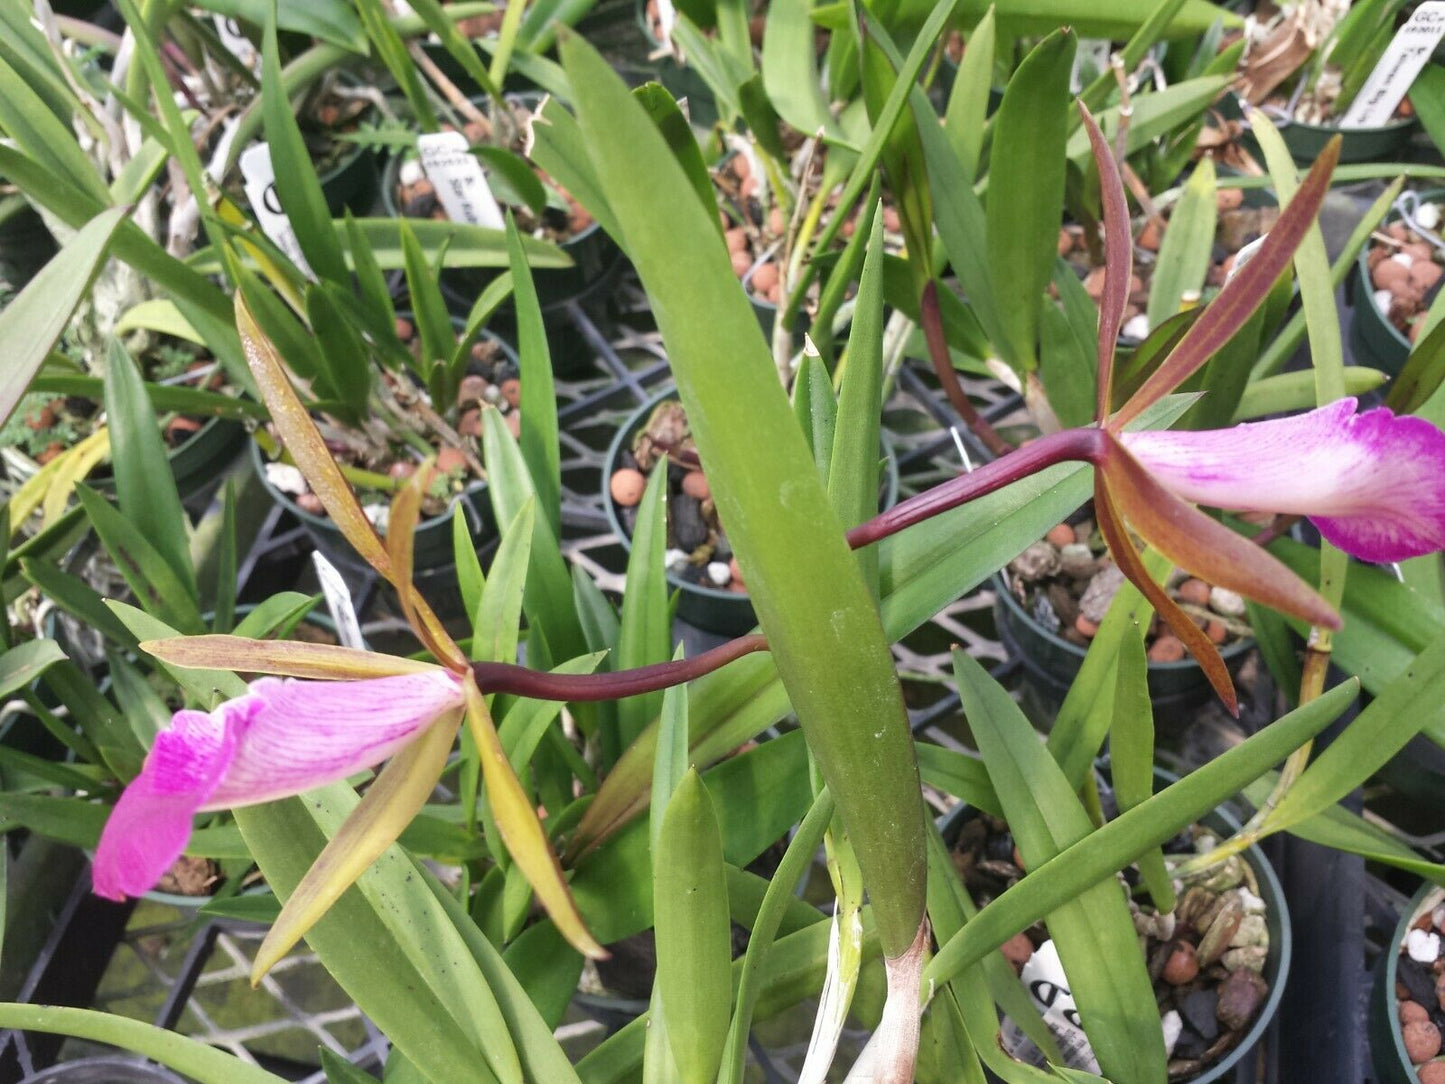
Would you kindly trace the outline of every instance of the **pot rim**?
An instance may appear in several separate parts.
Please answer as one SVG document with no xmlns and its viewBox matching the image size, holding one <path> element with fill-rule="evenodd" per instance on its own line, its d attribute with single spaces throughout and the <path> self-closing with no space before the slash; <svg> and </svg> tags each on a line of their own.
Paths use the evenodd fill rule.
<svg viewBox="0 0 1445 1084">
<path fill-rule="evenodd" d="M 1427 881 L 1410 901 L 1395 927 L 1385 955 L 1384 979 L 1377 994 L 1388 1008 L 1393 1008 L 1394 989 L 1398 973 L 1398 959 L 1407 935 L 1415 920 L 1423 913 L 1445 902 L 1445 888 Z M 1413 1079 L 1418 1067 L 1411 1061 L 1405 1048 L 1397 1012 L 1389 1012 L 1386 1016 L 1394 1052 L 1400 1064 Z"/>
<path fill-rule="evenodd" d="M 1363 292 L 1364 303 L 1378 319 L 1395 343 L 1408 355 L 1415 346 L 1390 321 L 1387 314 L 1381 313 L 1374 299 L 1374 288 L 1370 278 L 1368 259 L 1370 246 L 1367 242 L 1360 250 L 1355 262 L 1360 280 L 1359 290 Z M 1422 200 L 1445 202 L 1445 187 L 1420 190 L 1418 195 Z M 1393 206 L 1381 221 L 1381 227 L 1399 220 L 1401 216 Z M 1356 307 L 1362 303 L 1357 296 Z"/>
</svg>

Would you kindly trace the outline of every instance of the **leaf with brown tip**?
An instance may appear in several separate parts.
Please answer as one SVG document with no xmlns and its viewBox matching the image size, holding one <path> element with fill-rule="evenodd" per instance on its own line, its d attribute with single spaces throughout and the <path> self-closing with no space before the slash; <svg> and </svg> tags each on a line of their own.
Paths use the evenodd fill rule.
<svg viewBox="0 0 1445 1084">
<path fill-rule="evenodd" d="M 1144 539 L 1176 564 L 1208 582 L 1242 594 L 1255 601 L 1315 625 L 1340 628 L 1340 618 L 1318 593 L 1267 551 L 1204 514 L 1163 486 L 1119 443 L 1110 439 L 1104 463 L 1099 468 L 1118 510 Z"/>
<path fill-rule="evenodd" d="M 334 523 L 361 557 L 386 579 L 391 579 L 391 561 L 381 540 L 326 446 L 309 413 L 291 384 L 276 348 L 261 330 L 241 294 L 235 296 L 236 324 L 249 366 L 281 439 Z"/>
<path fill-rule="evenodd" d="M 438 670 L 434 664 L 340 646 L 294 641 L 260 640 L 230 635 L 209 634 L 144 641 L 138 647 L 165 664 L 186 669 L 215 669 L 320 680 L 358 680 Z"/>
<path fill-rule="evenodd" d="M 1239 713 L 1238 701 L 1230 675 L 1216 647 L 1153 578 L 1145 567 L 1113 505 L 1103 471 L 1096 469 L 1095 494 L 1095 513 L 1100 528 L 1119 568 L 1144 595 L 1156 611 L 1199 663 L 1211 685 L 1232 716 L 1237 718 Z"/>
<path fill-rule="evenodd" d="M 485 701 L 474 680 L 469 675 L 464 682 L 468 723 L 479 752 L 486 796 L 504 843 L 557 928 L 575 949 L 592 959 L 605 959 L 609 954 L 594 939 L 577 909 L 563 872 L 530 798 L 522 787 L 500 741 Z"/>
<path fill-rule="evenodd" d="M 1262 302 L 1275 281 L 1288 265 L 1314 221 L 1328 188 L 1339 155 L 1340 137 L 1336 135 L 1321 154 L 1254 256 L 1238 269 L 1168 357 L 1106 425 L 1116 433 L 1147 408 L 1183 382 L 1222 348 Z"/>
<path fill-rule="evenodd" d="M 1111 395 L 1115 348 L 1128 300 L 1129 286 L 1132 277 L 1133 247 L 1124 188 L 1113 152 L 1087 106 L 1080 100 L 1077 105 L 1090 141 L 1100 180 L 1100 195 L 1102 204 L 1105 257 L 1105 275 L 1099 315 L 1098 338 L 1097 420 L 1102 422 L 1108 415 Z"/>
</svg>

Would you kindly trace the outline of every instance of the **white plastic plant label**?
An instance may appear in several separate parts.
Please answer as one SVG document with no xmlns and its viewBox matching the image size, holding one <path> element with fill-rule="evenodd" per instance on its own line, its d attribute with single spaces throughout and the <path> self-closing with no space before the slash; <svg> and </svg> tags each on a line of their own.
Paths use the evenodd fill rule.
<svg viewBox="0 0 1445 1084">
<path fill-rule="evenodd" d="M 1022 968 L 1021 980 L 1046 1024 L 1055 1037 L 1066 1067 L 1097 1074 L 1100 1069 L 1081 1024 L 1054 942 L 1048 940 L 1038 947 Z M 1042 1052 L 1012 1019 L 1004 1017 L 999 1040 L 1005 1051 L 1018 1060 L 1042 1068 L 1048 1062 Z"/>
<path fill-rule="evenodd" d="M 259 52 L 254 44 L 244 33 L 237 19 L 216 15 L 212 18 L 217 34 L 223 46 L 245 67 L 254 72 L 259 72 L 261 61 Z"/>
<path fill-rule="evenodd" d="M 1429 0 L 1420 4 L 1397 33 L 1341 121 L 1341 129 L 1380 127 L 1389 123 L 1396 109 L 1427 62 L 1445 32 L 1445 0 Z"/>
<path fill-rule="evenodd" d="M 364 649 L 364 642 L 351 594 L 342 576 L 332 563 L 320 551 L 313 551 L 313 560 L 319 581 L 340 642 L 345 647 Z"/>
<path fill-rule="evenodd" d="M 435 188 L 437 196 L 451 221 L 503 230 L 505 223 L 500 208 L 490 189 L 480 162 L 470 151 L 467 139 L 458 131 L 420 134 L 417 139 L 417 146 L 423 169 Z"/>
<path fill-rule="evenodd" d="M 268 144 L 263 141 L 250 147 L 242 153 L 239 162 L 242 174 L 244 190 L 252 209 L 264 232 L 306 276 L 314 280 L 316 277 L 300 248 L 294 229 L 281 205 L 275 186 L 275 172 Z"/>
<path fill-rule="evenodd" d="M 677 22 L 677 15 L 675 7 L 671 0 L 657 0 L 657 12 L 659 39 L 671 49 L 673 33 Z"/>
</svg>

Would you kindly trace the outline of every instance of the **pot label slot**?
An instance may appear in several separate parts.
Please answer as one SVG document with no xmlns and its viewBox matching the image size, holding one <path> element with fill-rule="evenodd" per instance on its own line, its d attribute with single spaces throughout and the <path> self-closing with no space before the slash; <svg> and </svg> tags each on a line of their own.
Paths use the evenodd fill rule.
<svg viewBox="0 0 1445 1084">
<path fill-rule="evenodd" d="M 451 221 L 501 230 L 505 228 L 505 222 L 499 206 L 490 189 L 480 162 L 470 151 L 468 141 L 463 134 L 454 131 L 422 134 L 417 137 L 417 147 L 424 171 L 435 187 L 437 196 Z"/>
<path fill-rule="evenodd" d="M 290 259 L 305 276 L 315 281 L 316 276 L 305 258 L 293 227 L 281 204 L 275 185 L 275 172 L 268 144 L 262 141 L 243 152 L 239 161 L 243 179 L 243 187 L 253 212 L 267 237 Z"/>
<path fill-rule="evenodd" d="M 1390 122 L 1396 109 L 1427 62 L 1445 32 L 1445 0 L 1428 0 L 1419 6 L 1397 33 L 1339 124 L 1342 129 L 1381 127 Z"/>
</svg>

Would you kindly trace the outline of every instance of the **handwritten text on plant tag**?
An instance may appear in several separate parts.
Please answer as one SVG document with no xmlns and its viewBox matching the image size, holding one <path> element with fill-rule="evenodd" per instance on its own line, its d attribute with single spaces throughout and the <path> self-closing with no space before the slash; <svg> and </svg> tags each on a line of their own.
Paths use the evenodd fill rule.
<svg viewBox="0 0 1445 1084">
<path fill-rule="evenodd" d="M 1020 978 L 1047 1026 L 1054 1035 L 1067 1067 L 1097 1074 L 1100 1070 L 1082 1026 L 1054 941 L 1050 940 L 1040 945 L 1024 965 Z M 1011 1056 L 1040 1068 L 1047 1063 L 1044 1055 L 1015 1022 L 1005 1016 L 1000 1035 L 1000 1043 Z"/>
<path fill-rule="evenodd" d="M 1396 109 L 1427 62 L 1445 32 L 1445 0 L 1428 0 L 1419 5 L 1402 28 L 1398 31 L 1340 123 L 1343 129 L 1381 127 L 1389 123 Z"/>
<path fill-rule="evenodd" d="M 500 208 L 488 185 L 485 174 L 476 156 L 470 153 L 468 141 L 461 133 L 452 131 L 418 135 L 417 146 L 424 171 L 435 187 L 437 196 L 451 221 L 503 230 L 505 224 Z"/>
<path fill-rule="evenodd" d="M 280 202 L 275 185 L 275 172 L 268 143 L 261 142 L 250 147 L 241 155 L 239 162 L 242 173 L 244 190 L 253 212 L 265 233 L 306 276 L 314 280 L 316 277 L 302 251 L 294 230 Z"/>
<path fill-rule="evenodd" d="M 339 571 L 320 551 L 313 551 L 313 560 L 319 581 L 335 626 L 338 638 L 343 646 L 360 649 L 365 647 L 350 591 Z"/>
</svg>

